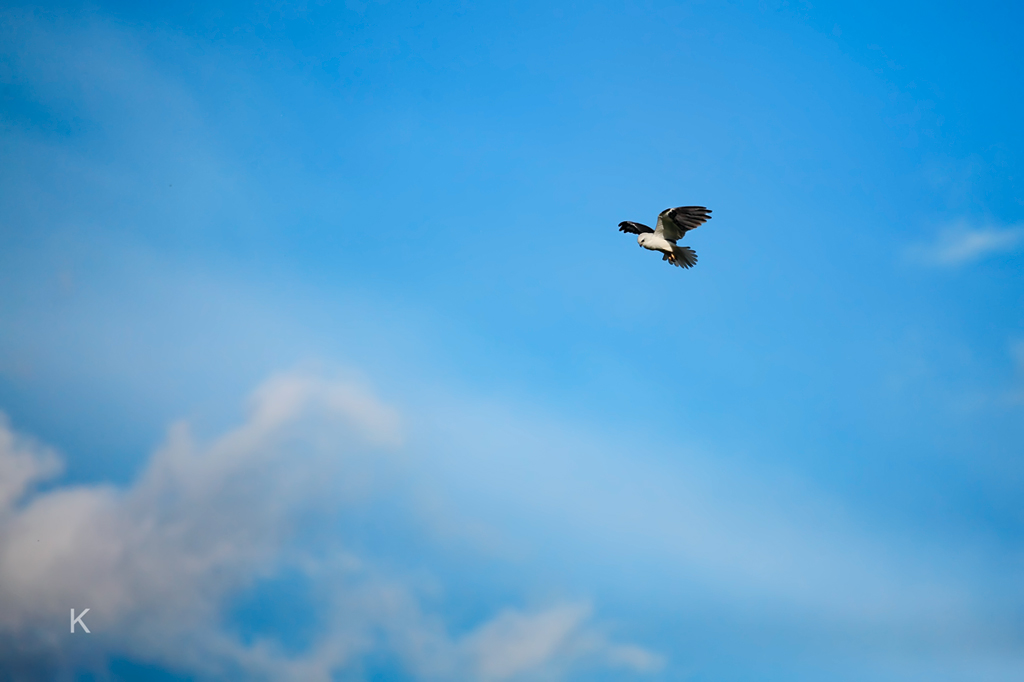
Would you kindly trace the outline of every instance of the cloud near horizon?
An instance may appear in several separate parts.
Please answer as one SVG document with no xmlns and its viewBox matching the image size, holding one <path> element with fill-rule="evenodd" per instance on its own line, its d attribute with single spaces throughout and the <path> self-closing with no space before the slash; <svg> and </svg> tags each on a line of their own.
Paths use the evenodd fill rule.
<svg viewBox="0 0 1024 682">
<path fill-rule="evenodd" d="M 580 664 L 642 672 L 660 669 L 662 658 L 638 646 L 611 642 L 594 623 L 588 603 L 553 602 L 529 611 L 509 605 L 464 632 L 453 632 L 439 614 L 425 607 L 414 582 L 376 565 L 373 558 L 352 550 L 336 529 L 336 520 L 369 508 L 401 486 L 401 423 L 397 414 L 360 387 L 289 373 L 272 378 L 256 391 L 245 423 L 204 445 L 194 441 L 186 423 L 176 423 L 137 479 L 125 489 L 104 484 L 54 487 L 36 493 L 32 487 L 60 471 L 56 453 L 13 431 L 5 417 L 0 424 L 0 629 L 0 656 L 10 669 L 43 678 L 85 669 L 102 672 L 114 657 L 159 666 L 204 679 L 330 680 L 339 672 L 362 675 L 367 659 L 384 655 L 416 680 L 559 680 Z M 241 595 L 259 593 L 260 586 L 280 575 L 297 575 L 315 597 L 317 632 L 298 648 L 267 631 L 245 636 L 231 623 L 231 609 Z M 68 612 L 88 607 L 89 636 L 69 636 Z"/>
</svg>

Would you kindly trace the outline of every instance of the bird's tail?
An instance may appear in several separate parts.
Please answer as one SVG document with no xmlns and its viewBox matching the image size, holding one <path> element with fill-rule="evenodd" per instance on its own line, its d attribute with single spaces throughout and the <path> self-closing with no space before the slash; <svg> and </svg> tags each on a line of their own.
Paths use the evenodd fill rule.
<svg viewBox="0 0 1024 682">
<path fill-rule="evenodd" d="M 684 268 L 691 268 L 697 263 L 697 256 L 695 251 L 685 246 L 681 246 L 674 245 L 671 259 L 667 253 L 662 260 L 668 260 L 677 266 Z"/>
</svg>

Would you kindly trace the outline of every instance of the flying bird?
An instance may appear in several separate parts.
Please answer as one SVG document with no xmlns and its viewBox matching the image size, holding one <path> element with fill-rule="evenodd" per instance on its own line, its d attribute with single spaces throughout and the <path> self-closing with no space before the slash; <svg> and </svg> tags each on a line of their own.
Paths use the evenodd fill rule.
<svg viewBox="0 0 1024 682">
<path fill-rule="evenodd" d="M 676 245 L 678 241 L 689 231 L 701 225 L 711 218 L 711 210 L 701 206 L 683 206 L 664 210 L 659 214 L 656 227 L 653 229 L 646 225 L 629 221 L 619 222 L 619 232 L 638 234 L 638 242 L 640 246 L 649 250 L 662 252 L 664 261 L 683 268 L 693 267 L 697 261 L 697 254 L 690 247 Z"/>
</svg>

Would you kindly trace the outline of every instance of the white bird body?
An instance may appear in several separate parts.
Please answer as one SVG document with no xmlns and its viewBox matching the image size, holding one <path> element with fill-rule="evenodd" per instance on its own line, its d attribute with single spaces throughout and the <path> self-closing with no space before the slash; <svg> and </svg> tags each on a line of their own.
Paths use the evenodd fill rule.
<svg viewBox="0 0 1024 682">
<path fill-rule="evenodd" d="M 660 251 L 664 253 L 671 253 L 674 245 L 662 236 L 656 234 L 646 233 L 638 236 L 638 242 L 640 246 L 649 250 L 656 251 Z"/>
<path fill-rule="evenodd" d="M 663 259 L 674 265 L 685 268 L 693 267 L 697 261 L 696 253 L 688 247 L 676 244 L 688 231 L 697 227 L 710 219 L 710 210 L 701 206 L 684 206 L 667 209 L 659 214 L 656 228 L 653 229 L 645 225 L 625 220 L 619 224 L 619 231 L 638 235 L 638 244 L 645 249 L 664 253 Z"/>
</svg>

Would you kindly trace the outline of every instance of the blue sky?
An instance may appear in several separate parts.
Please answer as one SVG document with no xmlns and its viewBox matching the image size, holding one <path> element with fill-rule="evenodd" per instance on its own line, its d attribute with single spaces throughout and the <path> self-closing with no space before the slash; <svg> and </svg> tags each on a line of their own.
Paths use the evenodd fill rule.
<svg viewBox="0 0 1024 682">
<path fill-rule="evenodd" d="M 864 3 L 840 8 L 798 3 L 406 3 L 396 1 L 298 4 L 4 5 L 0 23 L 0 411 L 0 657 L 32 679 L 563 680 L 1018 680 L 1023 672 L 1024 490 L 1024 159 L 1021 10 L 1008 3 Z M 693 270 L 673 269 L 614 229 L 621 219 L 652 223 L 662 208 L 704 203 L 715 218 L 686 237 L 701 259 Z M 67 633 L 67 608 L 90 608 L 91 635 Z"/>
</svg>

